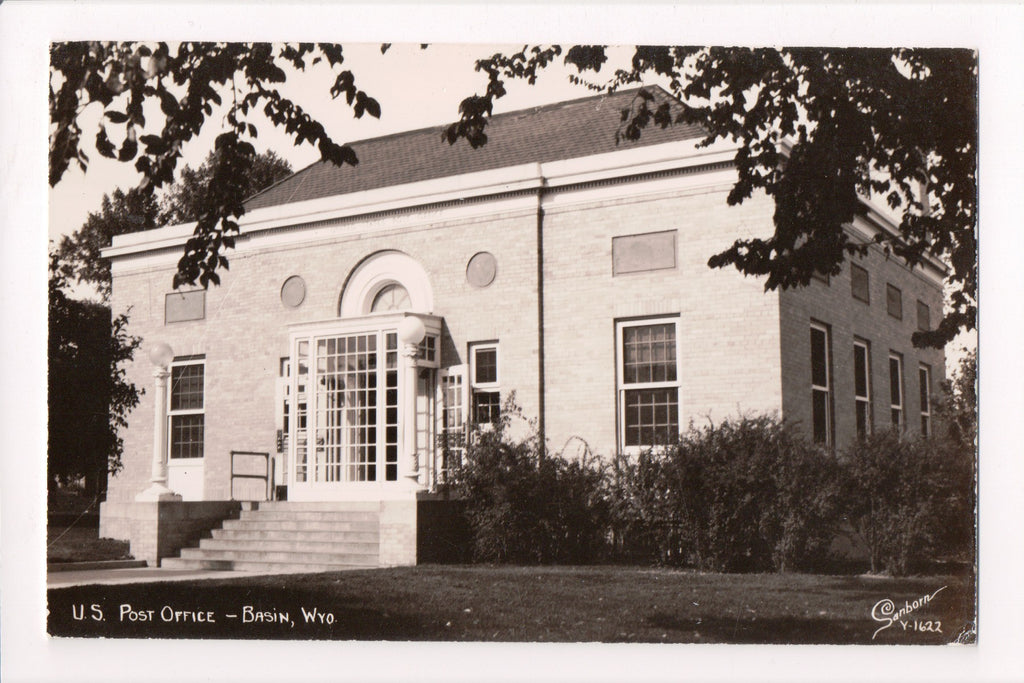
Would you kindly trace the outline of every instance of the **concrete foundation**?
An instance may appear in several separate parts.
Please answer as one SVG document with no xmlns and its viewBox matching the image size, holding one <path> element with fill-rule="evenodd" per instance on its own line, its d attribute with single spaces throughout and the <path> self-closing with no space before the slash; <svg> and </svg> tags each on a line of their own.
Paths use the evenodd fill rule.
<svg viewBox="0 0 1024 683">
<path fill-rule="evenodd" d="M 135 559 L 146 561 L 149 566 L 158 567 L 162 558 L 177 556 L 182 548 L 196 545 L 201 537 L 228 517 L 236 517 L 242 505 L 236 501 L 160 501 L 156 502 L 103 502 L 100 508 L 100 537 L 130 541 L 130 551 Z"/>
</svg>

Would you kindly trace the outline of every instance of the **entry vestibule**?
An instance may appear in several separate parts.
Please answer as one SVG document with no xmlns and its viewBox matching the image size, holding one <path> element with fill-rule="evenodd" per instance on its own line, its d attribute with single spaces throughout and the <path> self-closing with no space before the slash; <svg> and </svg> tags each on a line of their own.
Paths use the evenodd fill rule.
<svg viewBox="0 0 1024 683">
<path fill-rule="evenodd" d="M 287 474 L 289 500 L 331 500 L 391 497 L 434 487 L 445 470 L 444 454 L 439 453 L 437 434 L 462 429 L 462 424 L 448 424 L 454 415 L 465 415 L 465 397 L 450 387 L 463 385 L 448 378 L 461 372 L 461 367 L 440 369 L 440 339 L 442 320 L 436 316 L 405 311 L 373 314 L 356 318 L 298 325 L 290 330 L 290 385 L 288 389 Z"/>
</svg>

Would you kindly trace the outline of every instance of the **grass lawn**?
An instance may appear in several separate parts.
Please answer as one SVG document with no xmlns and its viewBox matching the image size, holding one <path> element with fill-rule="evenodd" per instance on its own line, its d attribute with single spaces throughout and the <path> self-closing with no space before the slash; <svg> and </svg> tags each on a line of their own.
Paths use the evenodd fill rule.
<svg viewBox="0 0 1024 683">
<path fill-rule="evenodd" d="M 47 528 L 47 563 L 59 563 L 131 559 L 128 542 L 98 538 L 98 515 L 99 502 L 74 490 L 48 491 L 47 502 L 47 511 L 50 521 Z"/>
<path fill-rule="evenodd" d="M 97 527 L 71 527 L 71 528 L 47 526 L 47 563 L 56 563 L 130 559 L 129 542 L 99 538 Z"/>
<path fill-rule="evenodd" d="M 66 636 L 535 642 L 818 643 L 934 644 L 954 642 L 964 633 L 972 633 L 975 594 L 973 578 L 945 576 L 898 579 L 790 574 L 729 575 L 630 567 L 511 567 L 429 566 L 207 581 L 77 587 L 49 590 L 49 633 Z M 873 606 L 888 598 L 899 608 L 934 593 L 934 598 L 871 638 L 882 623 L 871 618 Z M 93 603 L 102 614 L 102 620 L 90 614 Z M 311 622 L 303 615 L 317 611 Z"/>
</svg>

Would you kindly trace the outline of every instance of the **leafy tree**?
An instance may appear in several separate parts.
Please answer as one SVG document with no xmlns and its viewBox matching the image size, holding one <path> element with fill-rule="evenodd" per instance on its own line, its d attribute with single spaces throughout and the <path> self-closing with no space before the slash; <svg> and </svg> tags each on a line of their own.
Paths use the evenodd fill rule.
<svg viewBox="0 0 1024 683">
<path fill-rule="evenodd" d="M 172 185 L 161 199 L 160 224 L 175 224 L 195 221 L 201 216 L 217 209 L 212 204 L 215 195 L 211 191 L 212 180 L 217 163 L 216 154 L 210 154 L 198 169 L 193 169 L 187 165 L 182 168 L 179 180 Z M 271 150 L 263 154 L 258 154 L 252 159 L 252 163 L 244 168 L 241 180 L 241 192 L 246 198 L 293 174 L 291 165 Z"/>
<path fill-rule="evenodd" d="M 69 268 L 69 274 L 77 280 L 95 286 L 104 301 L 110 294 L 110 263 L 100 256 L 101 249 L 110 245 L 113 236 L 151 229 L 162 225 L 195 221 L 197 217 L 211 210 L 212 180 L 217 161 L 216 154 L 211 153 L 196 170 L 187 165 L 182 168 L 180 179 L 168 188 L 158 204 L 154 195 L 135 187 L 126 192 L 119 189 L 103 197 L 101 209 L 88 215 L 86 222 L 74 234 L 63 236 L 57 248 L 58 260 Z M 289 175 L 292 171 L 289 163 L 271 151 L 254 156 L 251 163 L 242 170 L 239 186 L 242 193 L 248 197 Z"/>
<path fill-rule="evenodd" d="M 465 137 L 473 147 L 487 143 L 486 124 L 509 78 L 531 82 L 558 58 L 579 70 L 570 80 L 604 91 L 658 76 L 684 104 L 678 114 L 644 90 L 622 115 L 621 137 L 634 140 L 649 125 L 667 126 L 682 121 L 701 124 L 707 132 L 706 144 L 726 138 L 741 143 L 735 159 L 739 177 L 728 198 L 735 205 L 760 190 L 775 199 L 775 233 L 770 238 L 739 240 L 709 261 L 710 267 L 734 266 L 744 273 L 765 276 L 767 290 L 805 285 L 815 272 L 836 273 L 846 258 L 867 251 L 842 229 L 865 210 L 860 198 L 873 193 L 904 213 L 897 235 L 877 236 L 886 251 L 915 265 L 930 255 L 944 259 L 951 266 L 947 279 L 951 307 L 935 330 L 915 334 L 915 343 L 941 345 L 976 324 L 977 58 L 973 51 L 929 49 L 768 49 L 637 46 L 629 65 L 603 83 L 586 82 L 581 74 L 600 71 L 609 59 L 605 46 L 573 46 L 564 52 L 557 44 L 479 60 L 475 67 L 489 76 L 486 91 L 462 100 L 460 119 L 444 132 L 449 144 Z M 174 50 L 165 43 L 61 43 L 51 48 L 50 136 L 50 184 L 56 184 L 72 161 L 86 167 L 78 118 L 83 108 L 96 101 L 106 113 L 95 141 L 100 154 L 134 164 L 144 176 L 144 191 L 172 182 L 182 144 L 198 133 L 226 90 L 231 96 L 226 120 L 230 129 L 218 137 L 211 199 L 185 249 L 173 284 L 220 282 L 216 271 L 227 265 L 222 249 L 232 247 L 244 196 L 238 178 L 256 153 L 250 141 L 258 132 L 249 117 L 258 110 L 300 142 L 316 143 L 323 159 L 339 164 L 359 162 L 351 148 L 332 141 L 323 125 L 275 88 L 292 71 L 323 61 L 332 71 L 331 96 L 344 95 L 355 116 L 381 116 L 378 102 L 357 87 L 351 71 L 339 70 L 344 60 L 340 45 L 304 44 L 180 43 Z M 149 134 L 143 111 L 146 101 L 158 103 L 165 118 L 161 130 Z M 108 138 L 107 125 L 124 126 L 124 139 L 119 148 Z"/>
<path fill-rule="evenodd" d="M 698 123 L 708 132 L 702 144 L 732 139 L 741 145 L 734 158 L 739 175 L 727 201 L 736 205 L 759 190 L 775 199 L 774 235 L 766 239 L 742 239 L 709 260 L 710 267 L 734 266 L 745 274 L 766 275 L 765 289 L 805 286 L 815 272 L 836 274 L 847 256 L 865 253 L 868 245 L 854 241 L 842 228 L 866 210 L 860 198 L 876 195 L 904 213 L 897 235 L 879 234 L 876 239 L 890 253 L 915 266 L 931 255 L 945 260 L 951 268 L 947 278 L 950 309 L 936 329 L 914 334 L 915 345 L 943 346 L 961 330 L 975 329 L 977 285 L 976 203 L 977 199 L 978 64 L 976 52 L 950 49 L 768 49 L 637 46 L 628 69 L 619 70 L 605 84 L 590 83 L 575 75 L 572 79 L 599 91 L 642 82 L 647 77 L 660 77 L 683 103 L 678 113 L 642 89 L 632 106 L 622 112 L 622 137 L 635 140 L 648 125 L 668 126 L 680 122 Z M 508 79 L 533 80 L 563 52 L 560 46 L 533 47 L 512 55 L 497 54 L 476 64 L 489 77 L 485 93 L 467 98 L 460 104 L 461 119 L 446 130 L 450 142 L 463 137 L 476 147 L 487 142 L 485 128 L 495 100 L 505 95 Z M 563 61 L 582 73 L 599 72 L 608 59 L 605 46 L 575 46 L 566 51 Z"/>
<path fill-rule="evenodd" d="M 48 482 L 51 487 L 82 477 L 86 478 L 87 492 L 97 493 L 105 480 L 106 473 L 120 470 L 123 444 L 117 430 L 126 426 L 127 415 L 138 403 L 141 390 L 126 379 L 124 365 L 131 360 L 141 340 L 126 333 L 127 317 L 123 314 L 112 318 L 109 307 L 95 302 L 75 300 L 66 295 L 67 269 L 61 267 L 56 254 L 51 254 L 49 266 L 48 413 Z"/>
<path fill-rule="evenodd" d="M 977 383 L 978 359 L 977 348 L 973 348 L 960 359 L 952 378 L 944 384 L 942 397 L 937 403 L 937 413 L 941 427 L 948 431 L 947 438 L 967 452 L 974 453 L 977 447 L 978 427 L 978 404 Z"/>
<path fill-rule="evenodd" d="M 127 334 L 127 315 L 112 316 L 106 302 L 110 293 L 111 279 L 109 262 L 100 257 L 100 250 L 110 244 L 112 236 L 154 228 L 161 224 L 189 221 L 206 210 L 216 158 L 212 153 L 197 170 L 184 166 L 181 180 L 170 187 L 159 207 L 153 194 L 134 188 L 126 192 L 119 189 L 104 197 L 100 211 L 91 213 L 82 227 L 70 236 L 64 236 L 50 259 L 49 299 L 49 464 L 51 485 L 85 476 L 91 492 L 95 493 L 108 470 L 118 471 L 123 444 L 116 430 L 126 425 L 127 413 L 137 404 L 141 389 L 126 381 L 122 364 L 131 359 L 141 340 Z M 272 152 L 256 155 L 243 174 L 241 186 L 248 196 L 290 174 L 290 165 Z M 77 300 L 66 295 L 69 277 L 96 287 L 104 303 Z"/>
<path fill-rule="evenodd" d="M 224 118 L 229 130 L 217 137 L 208 193 L 193 236 L 186 244 L 173 285 L 220 283 L 216 270 L 228 265 L 222 249 L 233 247 L 246 193 L 245 172 L 257 154 L 251 141 L 259 132 L 249 118 L 260 113 L 295 138 L 297 145 L 306 142 L 317 145 L 323 159 L 339 165 L 359 162 L 351 147 L 333 142 L 322 124 L 276 88 L 287 79 L 286 69 L 303 71 L 308 65 L 327 64 L 335 80 L 329 90 L 333 98 L 343 95 L 356 117 L 381 115 L 379 103 L 357 87 L 351 70 L 339 70 L 344 60 L 341 46 L 328 44 L 208 43 L 180 43 L 173 47 L 165 43 L 65 42 L 51 45 L 49 181 L 55 186 L 73 161 L 84 170 L 88 163 L 78 119 L 84 109 L 97 102 L 105 111 L 95 138 L 95 148 L 102 156 L 133 163 L 144 179 L 139 189 L 147 193 L 172 183 L 183 145 L 197 135 L 227 92 L 230 98 Z M 146 125 L 146 103 L 158 105 L 163 117 L 160 129 Z M 123 126 L 123 140 L 118 147 L 110 139 L 107 127 Z"/>
<path fill-rule="evenodd" d="M 127 192 L 117 189 L 109 195 L 104 195 L 100 210 L 89 214 L 85 223 L 71 235 L 64 235 L 57 246 L 55 256 L 68 275 L 78 281 L 94 285 L 104 301 L 109 298 L 111 278 L 109 262 L 100 255 L 102 249 L 110 245 L 113 236 L 155 228 L 158 224 L 159 209 L 155 196 L 135 188 Z"/>
</svg>

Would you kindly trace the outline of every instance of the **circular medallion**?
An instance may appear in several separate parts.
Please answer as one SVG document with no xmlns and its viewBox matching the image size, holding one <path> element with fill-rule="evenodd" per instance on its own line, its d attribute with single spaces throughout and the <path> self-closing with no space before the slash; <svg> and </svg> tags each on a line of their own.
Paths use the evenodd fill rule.
<svg viewBox="0 0 1024 683">
<path fill-rule="evenodd" d="M 295 275 L 288 278 L 281 287 L 281 300 L 284 305 L 293 308 L 297 307 L 303 302 L 306 291 L 304 280 L 299 276 Z"/>
<path fill-rule="evenodd" d="M 468 282 L 475 287 L 481 288 L 489 286 L 495 278 L 497 265 L 495 256 L 488 252 L 478 252 L 469 260 L 466 273 Z"/>
</svg>

